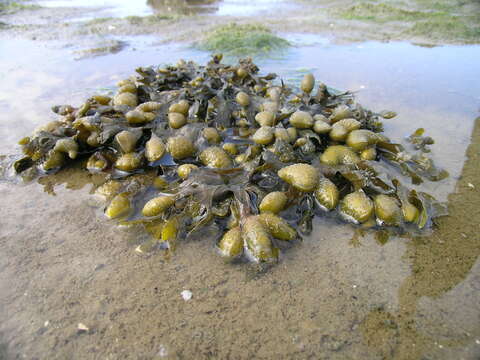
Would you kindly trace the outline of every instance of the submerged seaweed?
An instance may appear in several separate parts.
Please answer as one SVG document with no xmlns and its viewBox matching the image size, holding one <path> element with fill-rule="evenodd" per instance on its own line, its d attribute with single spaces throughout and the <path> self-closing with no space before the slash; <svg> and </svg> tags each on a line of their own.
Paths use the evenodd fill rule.
<svg viewBox="0 0 480 360">
<path fill-rule="evenodd" d="M 216 240 L 217 252 L 229 258 L 244 258 L 264 262 L 276 261 L 280 250 L 311 230 L 313 217 L 330 214 L 351 222 L 390 231 L 419 233 L 431 228 L 433 218 L 445 214 L 445 209 L 429 195 L 406 187 L 398 178 L 398 171 L 410 177 L 413 183 L 442 180 L 447 173 L 437 169 L 426 155 L 432 141 L 419 130 L 409 138 L 413 148 L 411 152 L 382 135 L 382 118 L 392 118 L 397 114 L 387 111 L 375 113 L 356 104 L 351 93 L 333 93 L 322 83 L 316 84 L 312 74 L 306 75 L 298 90 L 275 82 L 276 74 L 260 75 L 257 66 L 249 59 L 240 60 L 235 66 L 221 64 L 222 55 L 217 55 L 205 66 L 183 61 L 165 68 L 143 67 L 136 70 L 136 75 L 120 82 L 116 96 L 94 95 L 78 108 L 67 105 L 52 107 L 61 119 L 45 125 L 20 141 L 24 155 L 11 163 L 11 168 L 27 181 L 50 174 L 61 174 L 69 164 L 78 165 L 84 173 L 99 174 L 95 195 L 105 203 L 105 215 L 125 226 L 141 226 L 151 235 L 151 239 L 137 247 L 138 254 L 147 254 L 158 248 L 174 249 L 179 240 L 214 222 L 224 232 Z"/>
</svg>

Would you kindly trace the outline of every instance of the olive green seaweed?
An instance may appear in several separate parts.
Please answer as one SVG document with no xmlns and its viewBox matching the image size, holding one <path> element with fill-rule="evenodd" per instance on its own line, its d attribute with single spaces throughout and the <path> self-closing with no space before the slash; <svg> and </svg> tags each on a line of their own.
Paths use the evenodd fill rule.
<svg viewBox="0 0 480 360">
<path fill-rule="evenodd" d="M 0 14 L 8 14 L 17 12 L 23 10 L 34 10 L 39 9 L 42 7 L 41 6 L 34 4 L 27 3 L 23 1 L 15 1 L 4 0 L 0 1 Z"/>
<path fill-rule="evenodd" d="M 396 115 L 390 111 L 372 112 L 355 103 L 352 92 L 333 93 L 323 84 L 315 81 L 313 74 L 305 74 L 299 89 L 277 82 L 275 74 L 262 75 L 251 58 L 240 59 L 236 65 L 221 64 L 222 55 L 217 54 L 204 66 L 182 60 L 172 66 L 136 68 L 136 75 L 120 81 L 114 96 L 94 94 L 78 107 L 59 105 L 51 109 L 60 117 L 36 129 L 33 134 L 20 140 L 23 154 L 10 158 L 9 167 L 26 181 L 38 178 L 50 193 L 72 164 L 79 164 L 84 177 L 96 182 L 95 196 L 106 217 L 128 227 L 142 227 L 154 238 L 135 248 L 137 253 L 144 256 L 159 248 L 174 251 L 179 242 L 207 226 L 221 230 L 216 242 L 218 252 L 230 261 L 245 260 L 270 263 L 278 261 L 281 250 L 296 242 L 300 236 L 311 233 L 313 216 L 334 216 L 369 227 L 401 233 L 424 233 L 432 227 L 434 218 L 445 214 L 443 207 L 430 195 L 401 185 L 406 182 L 439 181 L 449 174 L 435 166 L 428 155 L 434 141 L 420 129 L 407 139 L 405 146 L 391 142 L 379 129 L 380 118 L 389 119 Z M 331 126 L 314 126 L 319 121 Z M 362 155 L 364 151 L 371 151 L 367 158 Z"/>
<path fill-rule="evenodd" d="M 177 15 L 166 15 L 154 14 L 156 15 L 142 16 L 129 16 L 125 17 L 125 21 L 126 20 L 132 25 L 150 25 L 163 21 L 171 20 L 175 20 L 179 18 L 179 16 Z"/>
<path fill-rule="evenodd" d="M 379 3 L 365 2 L 360 2 L 346 8 L 334 8 L 330 10 L 333 15 L 346 20 L 353 20 L 381 24 L 392 23 L 406 23 L 407 28 L 403 33 L 415 36 L 425 36 L 434 39 L 459 39 L 467 43 L 474 43 L 480 41 L 480 16 L 477 14 L 472 14 L 466 9 L 462 11 L 462 6 L 468 2 L 441 2 L 426 0 L 417 0 L 414 7 L 408 6 L 400 2 Z"/>
<path fill-rule="evenodd" d="M 230 23 L 230 24 L 219 26 L 208 32 L 205 38 L 198 44 L 198 48 L 213 52 L 222 52 L 227 55 L 239 56 L 242 55 L 255 55 L 267 53 L 274 50 L 278 50 L 286 48 L 291 45 L 288 41 L 276 35 L 268 28 L 259 24 L 244 24 Z"/>
</svg>

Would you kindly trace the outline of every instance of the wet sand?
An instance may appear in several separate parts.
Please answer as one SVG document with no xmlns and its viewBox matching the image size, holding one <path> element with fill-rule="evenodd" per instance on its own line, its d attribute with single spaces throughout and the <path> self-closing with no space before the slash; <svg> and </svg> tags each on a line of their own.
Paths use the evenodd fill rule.
<svg viewBox="0 0 480 360">
<path fill-rule="evenodd" d="M 478 186 L 473 190 L 469 184 L 479 184 L 480 120 L 477 120 L 457 191 L 449 196 L 450 216 L 440 219 L 433 236 L 410 239 L 393 238 L 383 246 L 376 242 L 373 232 L 359 236 L 351 226 L 320 218 L 315 225 L 315 235 L 288 250 L 279 264 L 262 273 L 253 266 L 226 264 L 216 255 L 209 241 L 190 241 L 182 244 L 170 260 L 159 254 L 146 258 L 135 256 L 131 247 L 144 235 L 117 228 L 108 223 L 88 204 L 87 187 L 73 191 L 59 188 L 56 196 L 42 195 L 40 184 L 30 185 L 13 192 L 8 186 L 0 185 L 0 193 L 4 201 L 1 222 L 0 280 L 2 313 L 2 343 L 7 344 L 7 358 L 52 359 L 252 358 L 411 359 L 424 358 L 447 359 L 455 358 L 476 359 L 479 353 L 479 252 L 478 226 L 480 222 Z M 185 303 L 180 294 L 185 288 L 193 292 L 193 298 Z M 89 332 L 78 334 L 77 323 L 88 325 Z M 59 183 L 72 177 L 64 176 Z"/>
<path fill-rule="evenodd" d="M 302 36 L 299 46 L 285 55 L 260 61 L 261 70 L 277 72 L 294 82 L 308 69 L 330 86 L 357 90 L 360 103 L 375 110 L 390 109 L 399 112 L 399 118 L 386 123 L 387 135 L 400 138 L 421 125 L 438 141 L 433 147 L 435 160 L 453 174 L 445 185 L 425 184 L 426 189 L 448 203 L 450 215 L 439 219 L 432 236 L 413 238 L 392 237 L 385 245 L 378 242 L 373 232 L 360 232 L 356 227 L 327 218 L 316 218 L 314 234 L 284 252 L 279 264 L 265 271 L 254 265 L 225 263 L 215 252 L 211 239 L 217 229 L 207 229 L 195 239 L 182 242 L 173 256 L 167 258 L 161 252 L 144 259 L 132 251 L 147 235 L 134 229 L 119 228 L 104 218 L 89 193 L 98 178 L 90 176 L 77 177 L 73 169 L 29 186 L 0 182 L 0 248 L 0 359 L 209 359 L 213 358 L 308 359 L 478 359 L 480 355 L 480 288 L 479 189 L 480 119 L 472 121 L 478 114 L 478 89 L 475 82 L 474 48 L 416 49 L 404 44 L 392 44 L 393 48 L 377 43 L 343 47 L 315 41 L 310 47 Z M 138 63 L 175 60 L 182 55 L 204 61 L 209 55 L 174 45 L 156 45 L 152 40 L 119 35 L 139 49 L 127 49 L 115 55 L 74 61 L 72 51 L 82 47 L 65 48 L 65 40 L 43 41 L 39 45 L 3 42 L 2 47 L 11 57 L 3 58 L 1 70 L 9 90 L 0 92 L 0 153 L 14 154 L 16 139 L 54 116 L 47 109 L 58 102 L 76 104 L 101 86 L 110 87 L 117 79 L 129 74 Z M 33 50 L 34 64 L 20 55 L 27 49 Z M 407 53 L 409 58 L 385 65 L 394 56 Z M 181 291 L 192 290 L 192 300 L 183 301 Z M 446 75 L 447 64 L 457 64 L 456 69 Z M 90 328 L 85 332 L 77 332 L 79 322 Z M 378 65 L 364 53 L 374 54 Z M 454 60 L 460 54 L 465 61 Z M 194 24 L 198 20 L 181 20 Z"/>
</svg>

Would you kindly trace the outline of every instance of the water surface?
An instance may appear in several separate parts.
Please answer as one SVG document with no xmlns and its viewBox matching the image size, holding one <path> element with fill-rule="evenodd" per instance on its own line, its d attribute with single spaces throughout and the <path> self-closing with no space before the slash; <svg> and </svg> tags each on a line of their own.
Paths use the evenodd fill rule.
<svg viewBox="0 0 480 360">
<path fill-rule="evenodd" d="M 445 221 L 431 237 L 417 239 L 393 237 L 385 245 L 378 242 L 372 232 L 361 232 L 353 226 L 327 218 L 317 218 L 313 234 L 284 253 L 278 265 L 263 273 L 248 266 L 227 264 L 215 254 L 212 241 L 215 229 L 181 245 L 170 260 L 158 254 L 146 259 L 134 255 L 132 246 L 146 235 L 120 228 L 103 218 L 90 201 L 91 178 L 77 179 L 65 173 L 52 178 L 48 187 L 45 181 L 22 186 L 1 182 L 0 251 L 0 343 L 8 344 L 9 354 L 21 354 L 27 358 L 65 358 L 74 354 L 84 358 L 253 358 L 477 359 L 480 353 L 480 311 L 478 293 L 480 285 L 478 222 Z M 297 82 L 307 70 L 313 72 L 316 78 L 335 88 L 355 90 L 360 103 L 373 110 L 397 110 L 399 117 L 385 121 L 386 133 L 393 139 L 400 139 L 422 126 L 437 140 L 432 152 L 438 165 L 447 169 L 453 175 L 446 182 L 421 185 L 443 201 L 457 188 L 460 192 L 450 196 L 455 209 L 473 209 L 478 196 L 466 184 L 472 181 L 478 190 L 480 183 L 470 174 L 479 165 L 473 159 L 465 164 L 465 154 L 478 112 L 480 92 L 479 46 L 425 48 L 405 43 L 367 43 L 337 46 L 321 39 L 290 34 L 297 46 L 271 59 L 261 58 L 256 61 L 263 72 L 276 72 L 288 82 Z M 55 118 L 49 109 L 56 104 L 78 105 L 95 92 L 109 92 L 117 81 L 132 74 L 135 67 L 151 64 L 175 63 L 180 57 L 205 63 L 210 55 L 181 44 L 157 44 L 154 37 L 121 37 L 131 45 L 117 54 L 75 61 L 75 46 L 67 48 L 56 42 L 8 41 L 0 42 L 0 76 L 3 85 L 0 96 L 0 154 L 17 153 L 16 140 L 31 132 L 35 127 Z M 92 328 L 88 334 L 77 334 L 76 327 L 80 321 Z M 193 291 L 193 300 L 184 303 L 179 294 L 185 289 Z M 478 220 L 478 210 L 461 216 Z M 55 182 L 55 197 L 46 193 Z"/>
<path fill-rule="evenodd" d="M 97 17 L 111 17 L 144 16 L 154 14 L 197 14 L 206 13 L 221 16 L 251 16 L 269 12 L 274 8 L 277 10 L 287 10 L 299 7 L 289 2 L 281 0 L 261 0 L 252 2 L 243 0 L 196 0 L 192 1 L 180 0 L 149 0 L 145 2 L 134 2 L 126 0 L 104 0 L 100 1 L 88 0 L 42 0 L 37 3 L 45 7 L 58 8 L 67 7 L 89 9 L 97 9 L 94 15 L 92 14 L 85 15 L 82 19 Z"/>
</svg>

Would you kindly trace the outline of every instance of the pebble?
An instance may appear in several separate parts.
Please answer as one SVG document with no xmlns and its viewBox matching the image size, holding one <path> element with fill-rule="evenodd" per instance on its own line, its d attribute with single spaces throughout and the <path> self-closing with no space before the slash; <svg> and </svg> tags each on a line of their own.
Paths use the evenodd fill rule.
<svg viewBox="0 0 480 360">
<path fill-rule="evenodd" d="M 80 332 L 88 332 L 89 330 L 89 329 L 85 324 L 81 323 L 79 323 L 77 327 L 77 330 Z"/>
<path fill-rule="evenodd" d="M 191 300 L 192 296 L 192 292 L 189 290 L 183 290 L 181 293 L 182 298 L 186 301 L 187 301 Z"/>
</svg>

